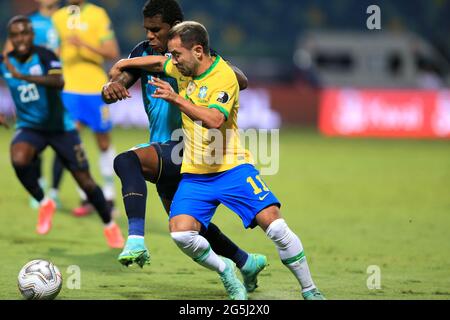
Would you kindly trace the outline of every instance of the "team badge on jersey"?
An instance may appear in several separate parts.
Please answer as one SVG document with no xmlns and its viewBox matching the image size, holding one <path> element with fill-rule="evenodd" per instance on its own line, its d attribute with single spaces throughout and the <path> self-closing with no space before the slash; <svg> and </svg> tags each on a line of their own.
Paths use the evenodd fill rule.
<svg viewBox="0 0 450 320">
<path fill-rule="evenodd" d="M 225 104 L 229 101 L 229 97 L 228 93 L 224 92 L 220 92 L 217 99 L 217 102 L 224 104 Z"/>
<path fill-rule="evenodd" d="M 208 87 L 206 86 L 202 86 L 199 91 L 198 97 L 201 99 L 205 99 L 207 95 Z"/>
<path fill-rule="evenodd" d="M 35 76 L 39 76 L 43 75 L 43 71 L 40 65 L 35 65 L 31 67 L 30 67 L 29 71 L 30 75 Z"/>
<path fill-rule="evenodd" d="M 195 82 L 191 81 L 190 81 L 187 87 L 186 92 L 188 96 L 189 94 L 189 96 L 195 91 L 197 86 L 196 86 Z"/>
</svg>

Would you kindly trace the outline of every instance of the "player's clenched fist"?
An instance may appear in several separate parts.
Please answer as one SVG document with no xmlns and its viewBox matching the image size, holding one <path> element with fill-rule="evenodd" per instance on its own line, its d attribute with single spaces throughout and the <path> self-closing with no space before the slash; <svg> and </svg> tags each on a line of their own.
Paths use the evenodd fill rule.
<svg viewBox="0 0 450 320">
<path fill-rule="evenodd" d="M 112 103 L 126 99 L 131 97 L 130 93 L 128 91 L 121 83 L 117 82 L 110 82 L 103 86 L 102 93 L 103 100 L 107 103 Z"/>
</svg>

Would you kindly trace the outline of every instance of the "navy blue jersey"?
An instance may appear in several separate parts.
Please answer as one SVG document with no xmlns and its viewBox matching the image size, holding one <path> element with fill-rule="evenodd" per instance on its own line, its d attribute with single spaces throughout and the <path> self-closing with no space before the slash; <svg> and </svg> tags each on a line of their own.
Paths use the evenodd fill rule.
<svg viewBox="0 0 450 320">
<path fill-rule="evenodd" d="M 178 107 L 174 106 L 162 99 L 154 98 L 151 96 L 157 88 L 150 84 L 151 77 L 157 77 L 165 81 L 169 82 L 176 92 L 178 91 L 177 81 L 173 78 L 168 76 L 163 73 L 151 73 L 147 71 L 138 69 L 127 69 L 126 71 L 132 74 L 136 79 L 140 77 L 142 86 L 142 94 L 145 110 L 149 120 L 150 140 L 151 143 L 156 142 L 164 143 L 170 141 L 172 132 L 177 129 L 181 129 L 181 114 Z M 143 41 L 136 46 L 129 55 L 129 58 L 146 56 L 151 55 L 161 55 L 151 48 L 148 41 Z"/>
<path fill-rule="evenodd" d="M 61 90 L 55 88 L 51 88 L 14 78 L 5 65 L 3 56 L 0 56 L 0 76 L 4 78 L 8 86 L 15 104 L 16 108 L 17 119 L 16 128 L 28 128 L 46 131 L 69 131 L 75 129 L 75 123 L 70 117 L 61 99 Z M 16 69 L 20 73 L 24 75 L 40 76 L 51 74 L 61 74 L 61 64 L 59 60 L 52 51 L 42 47 L 34 46 L 30 57 L 23 63 L 16 59 L 14 51 L 8 54 L 8 60 Z"/>
</svg>

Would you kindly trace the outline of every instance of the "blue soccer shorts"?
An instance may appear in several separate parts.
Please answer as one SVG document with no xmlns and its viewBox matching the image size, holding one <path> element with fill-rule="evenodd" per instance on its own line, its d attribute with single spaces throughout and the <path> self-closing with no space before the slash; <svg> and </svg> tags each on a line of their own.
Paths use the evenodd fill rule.
<svg viewBox="0 0 450 320">
<path fill-rule="evenodd" d="M 76 130 L 64 132 L 48 132 L 27 128 L 23 128 L 17 130 L 11 144 L 12 145 L 23 142 L 30 144 L 36 149 L 38 154 L 41 154 L 47 146 L 50 146 L 55 152 L 66 168 L 70 170 L 71 172 L 88 170 L 89 166 L 83 146 L 78 133 Z"/>
<path fill-rule="evenodd" d="M 109 106 L 104 103 L 100 94 L 79 94 L 64 92 L 62 98 L 65 106 L 73 119 L 90 128 L 94 133 L 106 133 L 112 131 L 112 123 L 109 110 Z"/>
<path fill-rule="evenodd" d="M 156 142 L 152 143 L 143 143 L 132 148 L 131 151 L 152 146 L 154 147 L 158 155 L 159 161 L 159 172 L 157 180 L 155 184 L 159 197 L 167 200 L 172 200 L 178 188 L 179 183 L 181 179 L 181 163 L 174 163 L 172 157 L 172 153 L 175 147 L 179 146 L 182 141 L 169 141 L 165 143 Z M 178 156 L 182 160 L 182 148 Z"/>
<path fill-rule="evenodd" d="M 254 228 L 256 225 L 255 216 L 264 209 L 272 205 L 280 207 L 280 203 L 261 178 L 257 169 L 252 164 L 243 164 L 222 173 L 210 174 L 183 174 L 177 191 L 173 200 L 170 212 L 170 218 L 183 214 L 190 215 L 200 222 L 206 230 L 218 206 L 222 204 L 237 214 L 241 219 L 245 228 Z"/>
</svg>

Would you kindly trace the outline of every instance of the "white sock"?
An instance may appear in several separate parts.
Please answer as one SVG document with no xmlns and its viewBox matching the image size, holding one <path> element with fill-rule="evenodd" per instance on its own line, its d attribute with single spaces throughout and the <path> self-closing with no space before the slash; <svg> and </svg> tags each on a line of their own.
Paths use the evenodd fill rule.
<svg viewBox="0 0 450 320">
<path fill-rule="evenodd" d="M 57 198 L 59 193 L 59 191 L 58 190 L 54 188 L 50 188 L 48 192 L 49 197 L 53 199 Z"/>
<path fill-rule="evenodd" d="M 196 231 L 186 231 L 182 232 L 172 232 L 171 234 L 172 238 L 180 249 L 187 255 L 193 259 L 194 261 L 207 268 L 215 271 L 219 273 L 223 272 L 225 270 L 226 266 L 225 262 L 211 249 L 209 242 Z"/>
<path fill-rule="evenodd" d="M 52 200 L 46 196 L 38 203 L 41 205 L 41 206 L 50 200 Z"/>
<path fill-rule="evenodd" d="M 104 228 L 110 228 L 115 225 L 115 221 L 113 220 L 112 219 L 109 223 L 105 224 L 104 223 Z"/>
<path fill-rule="evenodd" d="M 302 292 L 304 292 L 315 288 L 315 286 L 311 276 L 308 264 L 303 252 L 303 247 L 300 240 L 288 227 L 284 219 L 277 219 L 271 223 L 266 232 L 267 236 L 275 243 L 280 257 L 282 261 L 298 280 L 302 288 Z"/>
<path fill-rule="evenodd" d="M 116 155 L 115 150 L 112 146 L 106 151 L 100 153 L 99 163 L 100 171 L 104 181 L 103 190 L 106 200 L 114 200 L 116 195 L 114 181 L 114 171 L 113 166 L 115 155 Z"/>
</svg>

